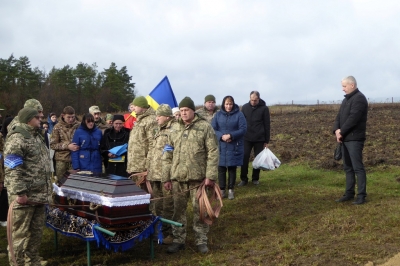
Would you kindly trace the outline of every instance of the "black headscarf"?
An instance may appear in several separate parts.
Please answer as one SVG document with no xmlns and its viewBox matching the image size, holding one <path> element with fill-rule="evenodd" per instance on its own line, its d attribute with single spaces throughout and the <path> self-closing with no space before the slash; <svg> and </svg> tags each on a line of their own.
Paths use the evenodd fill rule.
<svg viewBox="0 0 400 266">
<path fill-rule="evenodd" d="M 86 123 L 87 121 L 92 122 L 96 121 L 94 120 L 94 116 L 92 114 L 88 113 L 86 113 L 82 118 L 82 120 L 81 125 L 83 129 L 87 131 L 91 131 L 95 129 L 96 127 L 95 123 L 94 125 L 95 126 L 91 129 L 88 128 Z"/>
</svg>

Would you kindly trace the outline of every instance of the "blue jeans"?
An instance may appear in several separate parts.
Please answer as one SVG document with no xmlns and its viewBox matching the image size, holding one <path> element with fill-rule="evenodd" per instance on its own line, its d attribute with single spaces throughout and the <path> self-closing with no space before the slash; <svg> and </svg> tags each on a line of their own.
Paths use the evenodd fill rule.
<svg viewBox="0 0 400 266">
<path fill-rule="evenodd" d="M 356 175 L 358 188 L 357 198 L 364 198 L 367 196 L 366 189 L 366 174 L 363 163 L 362 157 L 362 153 L 364 145 L 364 141 L 349 141 L 347 142 L 343 142 L 342 150 L 343 162 L 343 167 L 346 174 L 346 187 L 345 196 L 354 197 L 355 193 Z"/>
</svg>

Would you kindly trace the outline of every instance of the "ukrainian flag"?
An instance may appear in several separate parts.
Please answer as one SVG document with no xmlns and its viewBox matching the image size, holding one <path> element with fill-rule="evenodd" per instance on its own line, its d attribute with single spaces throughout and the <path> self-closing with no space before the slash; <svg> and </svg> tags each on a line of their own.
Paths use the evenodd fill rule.
<svg viewBox="0 0 400 266">
<path fill-rule="evenodd" d="M 148 103 L 154 110 L 158 110 L 159 105 L 163 104 L 167 104 L 172 108 L 177 107 L 178 105 L 174 94 L 167 76 L 165 76 L 161 81 L 150 93 L 146 98 L 148 102 Z"/>
</svg>

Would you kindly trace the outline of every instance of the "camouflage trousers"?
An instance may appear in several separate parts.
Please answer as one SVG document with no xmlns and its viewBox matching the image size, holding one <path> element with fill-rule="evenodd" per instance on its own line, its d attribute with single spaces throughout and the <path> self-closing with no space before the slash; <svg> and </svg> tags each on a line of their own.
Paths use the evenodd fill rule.
<svg viewBox="0 0 400 266">
<path fill-rule="evenodd" d="M 36 266 L 40 266 L 39 248 L 40 248 L 42 238 L 43 228 L 45 224 L 45 206 L 42 205 L 38 206 L 24 206 L 14 203 L 13 213 L 12 236 L 14 253 L 18 266 L 25 266 L 29 265 Z M 9 195 L 9 200 L 10 204 L 17 197 L 14 195 Z M 12 261 L 10 253 L 9 254 L 9 261 L 10 265 L 15 265 Z"/>
<path fill-rule="evenodd" d="M 188 190 L 201 184 L 201 181 L 196 181 L 182 182 L 172 181 L 172 190 L 174 202 L 174 212 L 172 220 L 183 224 L 185 226 L 181 227 L 173 226 L 172 229 L 174 239 L 173 242 L 176 243 L 185 243 L 186 238 L 187 234 L 186 230 L 187 220 L 187 204 L 189 199 L 191 200 L 193 207 L 193 229 L 195 233 L 195 239 L 196 245 L 207 244 L 207 234 L 209 230 L 209 226 L 207 224 L 200 222 L 199 207 L 199 203 L 196 197 L 197 189 L 187 191 Z M 187 192 L 182 193 L 183 191 Z"/>
<path fill-rule="evenodd" d="M 56 169 L 55 173 L 58 180 L 61 180 L 65 172 L 72 169 L 72 164 L 71 162 L 57 161 L 56 162 Z M 52 183 L 54 183 L 54 180 L 52 180 Z"/>
<path fill-rule="evenodd" d="M 154 215 L 159 216 L 166 219 L 172 220 L 174 208 L 173 207 L 173 201 L 172 192 L 165 189 L 163 185 L 160 181 L 150 181 L 152 186 L 153 194 L 154 199 L 150 202 L 150 209 Z M 169 224 L 163 223 L 162 231 L 165 238 L 170 235 L 172 236 L 172 226 Z M 163 198 L 158 200 L 157 198 Z"/>
</svg>

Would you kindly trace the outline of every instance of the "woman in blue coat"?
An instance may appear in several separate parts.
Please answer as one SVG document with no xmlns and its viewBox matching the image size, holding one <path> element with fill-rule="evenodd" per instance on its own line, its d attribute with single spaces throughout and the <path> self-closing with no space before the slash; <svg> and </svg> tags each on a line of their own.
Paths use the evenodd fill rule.
<svg viewBox="0 0 400 266">
<path fill-rule="evenodd" d="M 94 173 L 92 174 L 98 175 L 102 173 L 102 159 L 100 150 L 100 146 L 102 137 L 102 132 L 95 126 L 94 122 L 94 118 L 92 114 L 88 113 L 83 116 L 81 126 L 75 131 L 72 142 L 79 146 L 79 150 L 71 152 L 72 164 L 73 169 L 83 171 L 90 171 Z"/>
<path fill-rule="evenodd" d="M 246 120 L 238 105 L 236 105 L 232 96 L 225 96 L 222 102 L 221 111 L 217 112 L 212 120 L 212 125 L 219 141 L 219 154 L 220 152 L 218 172 L 219 185 L 222 191 L 223 198 L 225 197 L 226 181 L 226 172 L 228 172 L 228 199 L 234 199 L 234 188 L 236 180 L 236 170 L 237 166 L 241 166 L 243 162 L 244 150 L 244 145 L 243 138 L 246 132 L 247 128 Z"/>
</svg>

